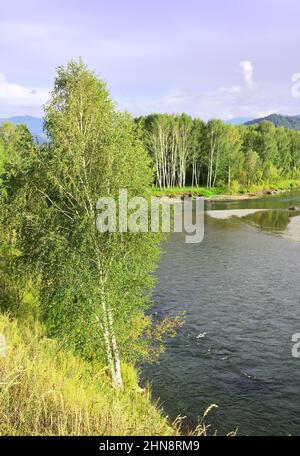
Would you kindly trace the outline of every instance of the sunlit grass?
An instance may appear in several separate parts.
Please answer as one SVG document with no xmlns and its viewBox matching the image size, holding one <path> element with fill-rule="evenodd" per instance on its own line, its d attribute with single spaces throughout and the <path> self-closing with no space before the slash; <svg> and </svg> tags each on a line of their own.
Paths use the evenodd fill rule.
<svg viewBox="0 0 300 456">
<path fill-rule="evenodd" d="M 154 187 L 151 190 L 153 195 L 156 196 L 174 196 L 178 195 L 179 196 L 185 193 L 190 193 L 200 195 L 205 197 L 209 197 L 215 195 L 225 194 L 226 192 L 226 188 L 222 187 L 207 188 L 205 187 L 196 187 L 189 186 L 181 188 L 177 187 L 173 188 L 161 189 Z"/>
<path fill-rule="evenodd" d="M 125 389 L 120 393 L 113 388 L 105 370 L 102 366 L 90 364 L 59 348 L 55 341 L 42 337 L 39 327 L 33 328 L 9 319 L 5 316 L 0 316 L 0 333 L 4 333 L 8 347 L 8 355 L 4 358 L 0 358 L 0 435 L 164 435 L 172 435 L 176 432 L 162 415 L 157 407 L 151 403 L 151 397 L 148 390 L 144 391 L 139 388 L 137 372 L 130 366 L 123 366 Z"/>
<path fill-rule="evenodd" d="M 154 187 L 150 190 L 154 196 L 180 196 L 185 194 L 200 195 L 206 198 L 209 198 L 214 196 L 229 195 L 257 194 L 267 192 L 271 190 L 278 191 L 282 191 L 300 188 L 300 179 L 280 179 L 275 182 L 262 182 L 258 184 L 252 184 L 248 186 L 242 185 L 235 181 L 231 185 L 230 189 L 226 186 L 219 186 L 211 188 L 203 187 L 195 187 L 189 186 L 181 188 L 178 187 L 162 189 Z"/>
</svg>

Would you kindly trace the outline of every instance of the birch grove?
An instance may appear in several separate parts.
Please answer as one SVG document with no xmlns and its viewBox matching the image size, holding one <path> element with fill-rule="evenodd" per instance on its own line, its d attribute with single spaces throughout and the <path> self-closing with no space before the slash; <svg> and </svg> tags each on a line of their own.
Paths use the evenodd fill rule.
<svg viewBox="0 0 300 456">
<path fill-rule="evenodd" d="M 186 173 L 189 157 L 189 152 L 192 145 L 192 122 L 190 118 L 184 115 L 180 116 L 172 117 L 166 115 L 154 116 L 151 128 L 147 133 L 146 138 L 146 144 L 154 159 L 156 175 L 156 185 L 161 188 L 180 187 L 184 187 L 186 182 Z"/>
<path fill-rule="evenodd" d="M 153 163 L 155 178 L 155 185 L 161 189 L 183 188 L 190 185 L 195 188 L 203 186 L 210 188 L 218 186 L 226 187 L 230 192 L 233 182 L 246 186 L 276 177 L 297 177 L 300 166 L 300 132 L 281 128 L 275 128 L 273 124 L 265 121 L 258 125 L 246 126 L 238 126 L 228 125 L 217 119 L 210 120 L 206 123 L 200 119 L 193 119 L 185 114 L 179 115 L 153 114 L 144 118 L 137 119 L 144 132 L 144 141 Z"/>
</svg>

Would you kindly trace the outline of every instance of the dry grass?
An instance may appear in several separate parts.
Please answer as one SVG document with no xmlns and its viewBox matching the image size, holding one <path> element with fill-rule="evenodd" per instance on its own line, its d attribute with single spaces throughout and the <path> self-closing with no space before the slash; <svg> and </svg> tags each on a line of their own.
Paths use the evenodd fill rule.
<svg viewBox="0 0 300 456">
<path fill-rule="evenodd" d="M 118 392 L 112 388 L 105 370 L 79 359 L 70 353 L 60 350 L 57 342 L 42 337 L 38 328 L 31 328 L 0 315 L 0 333 L 4 333 L 8 347 L 7 357 L 0 358 L 0 435 L 107 435 L 174 435 L 177 431 L 168 425 L 167 418 L 163 417 L 157 407 L 153 405 L 148 391 L 140 393 L 136 371 L 130 366 L 123 366 L 125 385 L 124 391 Z"/>
</svg>

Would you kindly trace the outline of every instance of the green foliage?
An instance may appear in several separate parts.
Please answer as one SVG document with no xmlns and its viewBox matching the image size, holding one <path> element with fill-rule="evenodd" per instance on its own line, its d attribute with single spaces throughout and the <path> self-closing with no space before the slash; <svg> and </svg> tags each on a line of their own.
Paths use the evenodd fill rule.
<svg viewBox="0 0 300 456">
<path fill-rule="evenodd" d="M 34 318 L 38 311 L 36 292 L 27 272 L 20 274 L 18 267 L 20 252 L 16 244 L 16 232 L 13 224 L 10 230 L 7 218 L 11 215 L 18 218 L 17 209 L 12 203 L 18 193 L 18 201 L 24 201 L 25 195 L 20 191 L 24 186 L 24 182 L 28 179 L 29 171 L 33 162 L 33 157 L 36 151 L 36 147 L 33 143 L 32 137 L 26 127 L 22 125 L 16 126 L 8 122 L 4 122 L 0 128 L 0 205 L 1 209 L 0 216 L 0 262 L 1 266 L 0 287 L 0 308 L 6 311 L 10 311 L 12 314 L 28 318 Z"/>
<path fill-rule="evenodd" d="M 51 98 L 45 109 L 45 123 L 49 141 L 47 145 L 36 149 L 24 128 L 5 125 L 3 135 L 10 157 L 4 171 L 5 195 L 2 199 L 3 213 L 1 223 L 5 227 L 7 248 L 18 253 L 7 257 L 10 266 L 9 279 L 13 278 L 19 298 L 11 300 L 16 303 L 13 313 L 19 315 L 28 304 L 45 325 L 48 335 L 60 339 L 63 345 L 91 361 L 107 362 L 114 382 L 122 385 L 120 366 L 121 360 L 133 362 L 149 357 L 153 341 L 150 335 L 151 320 L 144 318 L 144 312 L 150 304 L 154 280 L 151 274 L 158 260 L 161 235 L 149 233 L 99 233 L 96 227 L 97 214 L 96 203 L 100 197 L 112 197 L 117 200 L 120 189 L 128 189 L 128 198 L 135 196 L 150 198 L 149 190 L 153 177 L 149 158 L 140 137 L 139 127 L 129 115 L 116 112 L 105 86 L 82 62 L 70 62 L 66 68 L 59 68 Z M 33 283 L 37 287 L 38 297 L 32 291 Z M 12 310 L 12 304 L 3 307 Z"/>
<path fill-rule="evenodd" d="M 208 186 L 208 188 L 226 185 L 229 193 L 232 180 L 239 182 L 242 186 L 262 183 L 264 181 L 277 181 L 287 177 L 295 177 L 300 167 L 300 132 L 276 127 L 271 122 L 263 121 L 255 125 L 243 126 L 235 126 L 227 125 L 218 119 L 213 119 L 205 123 L 201 120 L 181 116 L 186 126 L 184 131 L 178 130 L 178 120 L 180 116 L 155 114 L 136 120 L 143 130 L 143 138 L 153 162 L 156 176 L 156 186 L 162 189 L 170 189 L 177 186 L 184 187 L 189 183 L 194 187 Z M 178 139 L 182 136 L 185 140 L 184 159 L 180 167 Z M 180 180 L 178 173 L 180 169 Z"/>
</svg>

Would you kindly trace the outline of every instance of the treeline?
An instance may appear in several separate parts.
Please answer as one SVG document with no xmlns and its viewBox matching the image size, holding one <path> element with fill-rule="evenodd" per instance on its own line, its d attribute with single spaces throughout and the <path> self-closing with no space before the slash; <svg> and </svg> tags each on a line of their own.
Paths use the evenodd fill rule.
<svg viewBox="0 0 300 456">
<path fill-rule="evenodd" d="M 160 188 L 184 187 L 185 185 L 214 187 L 227 185 L 230 190 L 234 182 L 247 186 L 265 181 L 275 182 L 282 177 L 291 178 L 300 178 L 300 132 L 283 128 L 276 128 L 272 123 L 265 121 L 260 124 L 251 126 L 238 126 L 228 125 L 219 120 L 213 119 L 206 123 L 200 119 L 194 119 L 186 114 L 178 115 L 155 114 L 135 119 L 141 127 L 144 143 L 153 161 L 155 169 L 155 184 Z"/>
</svg>

